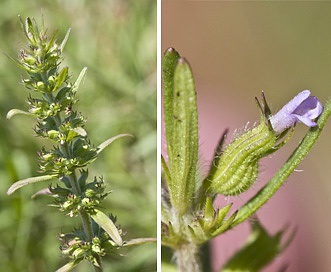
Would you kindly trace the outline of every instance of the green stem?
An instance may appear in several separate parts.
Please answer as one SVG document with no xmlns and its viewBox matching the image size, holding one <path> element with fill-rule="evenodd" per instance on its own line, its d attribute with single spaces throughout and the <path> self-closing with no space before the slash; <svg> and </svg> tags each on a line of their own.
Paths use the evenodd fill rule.
<svg viewBox="0 0 331 272">
<path fill-rule="evenodd" d="M 83 209 L 78 211 L 83 227 L 83 229 L 88 241 L 91 242 L 93 237 L 92 223 L 91 218 L 88 213 L 84 210 Z M 74 172 L 68 176 L 71 185 L 76 195 L 79 195 L 81 192 L 75 172 Z M 94 266 L 94 270 L 97 272 L 101 272 L 103 271 L 102 264 L 100 256 L 96 256 L 97 263 L 99 264 L 99 268 L 98 266 Z"/>
<path fill-rule="evenodd" d="M 245 220 L 253 214 L 272 197 L 290 175 L 304 158 L 312 147 L 321 133 L 331 113 L 331 98 L 324 104 L 324 109 L 317 122 L 317 126 L 309 130 L 305 137 L 286 162 L 270 181 L 253 197 L 243 206 L 239 209 L 238 214 L 236 218 L 231 225 L 230 229 L 231 228 L 239 224 Z"/>
</svg>

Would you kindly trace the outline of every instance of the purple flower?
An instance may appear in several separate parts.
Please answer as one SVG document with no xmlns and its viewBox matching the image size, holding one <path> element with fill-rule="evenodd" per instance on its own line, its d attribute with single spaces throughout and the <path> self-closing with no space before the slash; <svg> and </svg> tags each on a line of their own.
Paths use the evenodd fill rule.
<svg viewBox="0 0 331 272">
<path fill-rule="evenodd" d="M 319 100 L 314 96 L 310 96 L 310 90 L 304 90 L 298 94 L 290 101 L 278 112 L 274 115 L 270 117 L 270 122 L 274 131 L 279 134 L 284 131 L 284 130 L 293 126 L 299 121 L 310 127 L 313 127 L 317 125 L 313 120 L 319 116 L 323 110 L 323 107 Z"/>
</svg>

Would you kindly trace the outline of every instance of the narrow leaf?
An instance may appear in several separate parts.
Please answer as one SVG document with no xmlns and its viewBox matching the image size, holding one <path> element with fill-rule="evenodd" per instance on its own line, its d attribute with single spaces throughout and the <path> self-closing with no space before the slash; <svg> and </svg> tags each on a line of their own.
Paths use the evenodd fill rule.
<svg viewBox="0 0 331 272">
<path fill-rule="evenodd" d="M 180 57 L 179 53 L 173 48 L 168 48 L 164 55 L 163 64 L 163 83 L 164 89 L 163 87 L 164 95 L 164 114 L 165 114 L 164 118 L 165 122 L 166 138 L 170 139 L 172 134 L 173 128 L 173 114 L 172 116 L 173 108 L 174 83 L 175 69 L 177 65 L 178 60 Z"/>
<path fill-rule="evenodd" d="M 35 193 L 31 196 L 31 199 L 33 199 L 40 195 L 49 195 L 47 196 L 53 195 L 51 191 L 50 192 L 49 188 L 44 188 L 40 190 Z"/>
<path fill-rule="evenodd" d="M 8 195 L 9 195 L 16 191 L 16 190 L 29 184 L 38 183 L 36 182 L 47 181 L 56 178 L 56 176 L 52 175 L 43 175 L 45 176 L 32 177 L 21 180 L 16 182 L 8 189 L 7 194 Z"/>
<path fill-rule="evenodd" d="M 123 242 L 119 232 L 117 228 L 110 218 L 105 214 L 102 212 L 98 210 L 95 210 L 95 214 L 92 214 L 91 216 L 94 221 L 102 228 L 108 233 L 111 238 L 118 246 L 122 246 L 123 244 Z"/>
<path fill-rule="evenodd" d="M 132 239 L 128 241 L 126 241 L 123 245 L 123 246 L 127 246 L 138 245 L 148 243 L 155 242 L 158 240 L 155 238 L 139 238 L 135 239 Z"/>
<path fill-rule="evenodd" d="M 22 110 L 16 109 L 11 109 L 7 114 L 6 118 L 9 119 L 11 119 L 13 116 L 21 114 L 21 115 L 25 115 L 32 116 L 32 114 L 28 112 Z"/>
<path fill-rule="evenodd" d="M 215 237 L 229 229 L 232 223 L 236 217 L 238 212 L 239 211 L 235 211 L 221 226 L 212 233 L 212 237 Z"/>
<path fill-rule="evenodd" d="M 128 134 L 120 134 L 118 135 L 117 135 L 113 137 L 108 139 L 102 143 L 96 148 L 98 149 L 97 152 L 98 154 L 102 151 L 109 145 L 114 141 L 117 139 L 128 136 L 133 137 L 132 135 Z"/>
<path fill-rule="evenodd" d="M 84 67 L 80 73 L 77 79 L 73 85 L 72 90 L 74 92 L 76 92 L 80 84 L 85 77 L 86 76 L 87 68 L 88 67 Z"/>
<path fill-rule="evenodd" d="M 207 197 L 206 204 L 205 203 L 204 218 L 205 220 L 210 222 L 210 223 L 212 222 L 214 218 L 215 212 L 213 205 L 212 199 L 209 197 Z"/>
<path fill-rule="evenodd" d="M 72 270 L 77 264 L 78 263 L 70 262 L 66 264 L 60 268 L 55 271 L 56 272 L 66 272 Z"/>
<path fill-rule="evenodd" d="M 229 211 L 232 206 L 232 204 L 228 204 L 228 205 L 223 207 L 219 210 L 218 210 L 215 220 L 215 224 L 216 226 L 223 223 L 223 221 L 225 217 Z"/>
<path fill-rule="evenodd" d="M 46 51 L 48 51 L 53 47 L 55 42 L 56 42 L 56 38 L 58 33 L 58 30 L 55 30 L 52 35 L 50 39 L 49 40 L 47 48 L 46 46 Z M 43 28 L 40 32 L 45 33 L 44 30 Z M 42 29 L 43 27 L 44 29 L 43 23 L 42 24 Z"/>
<path fill-rule="evenodd" d="M 165 115 L 172 115 L 172 132 L 167 139 L 168 154 L 169 160 L 169 168 L 171 176 L 171 183 L 169 183 L 169 190 L 171 201 L 179 216 L 184 214 L 188 210 L 192 204 L 192 200 L 194 197 L 196 177 L 196 170 L 198 158 L 198 119 L 195 87 L 192 73 L 189 65 L 182 57 L 178 62 L 175 71 L 174 80 L 173 111 Z"/>
<path fill-rule="evenodd" d="M 66 44 L 70 34 L 71 28 L 69 28 L 65 36 L 65 37 L 62 42 L 60 46 L 60 49 L 62 53 Z"/>
<path fill-rule="evenodd" d="M 4 53 L 3 54 L 11 60 L 17 67 L 21 69 L 25 69 L 25 66 L 24 66 L 17 60 L 8 55 L 9 54 Z"/>
<path fill-rule="evenodd" d="M 54 92 L 54 91 L 58 90 L 65 80 L 67 79 L 68 75 L 68 67 L 64 67 L 61 71 L 57 78 L 56 83 L 52 91 Z"/>
</svg>

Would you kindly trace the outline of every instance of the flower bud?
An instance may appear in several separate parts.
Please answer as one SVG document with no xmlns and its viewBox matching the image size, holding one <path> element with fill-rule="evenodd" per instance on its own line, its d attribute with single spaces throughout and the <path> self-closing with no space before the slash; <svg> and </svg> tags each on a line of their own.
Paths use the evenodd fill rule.
<svg viewBox="0 0 331 272">
<path fill-rule="evenodd" d="M 262 122 L 257 126 L 247 131 L 242 135 L 237 138 L 230 144 L 226 148 L 219 159 L 217 165 L 213 166 L 214 169 L 207 178 L 210 183 L 209 192 L 213 194 L 233 195 L 237 195 L 249 189 L 256 179 L 258 174 L 258 163 L 261 158 L 273 152 L 277 139 L 276 135 L 262 119 Z"/>
<path fill-rule="evenodd" d="M 256 97 L 256 101 L 261 115 L 260 124 L 250 129 L 230 143 L 222 153 L 220 156 L 215 158 L 209 174 L 206 180 L 207 189 L 209 194 L 237 195 L 249 189 L 257 178 L 258 172 L 258 164 L 260 159 L 274 152 L 288 140 L 278 142 L 287 132 L 288 130 L 280 134 L 275 132 L 270 122 L 271 111 L 267 103 L 263 91 L 262 93 L 262 104 Z M 289 139 L 292 134 L 288 137 Z"/>
</svg>

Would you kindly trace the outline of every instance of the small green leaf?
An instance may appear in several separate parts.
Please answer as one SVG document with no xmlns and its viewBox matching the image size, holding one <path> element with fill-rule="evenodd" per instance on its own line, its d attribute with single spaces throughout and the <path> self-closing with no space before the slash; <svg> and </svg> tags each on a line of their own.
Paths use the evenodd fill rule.
<svg viewBox="0 0 331 272">
<path fill-rule="evenodd" d="M 81 174 L 79 178 L 78 177 L 78 182 L 80 186 L 80 187 L 84 187 L 86 185 L 86 181 L 88 177 L 88 170 L 81 170 L 80 174 L 81 172 Z"/>
<path fill-rule="evenodd" d="M 215 237 L 229 229 L 232 223 L 236 217 L 238 212 L 239 211 L 235 211 L 220 227 L 213 232 L 211 236 L 214 237 Z"/>
<path fill-rule="evenodd" d="M 81 127 L 77 127 L 72 130 L 78 134 L 83 137 L 87 136 L 87 133 L 85 129 Z"/>
<path fill-rule="evenodd" d="M 77 264 L 78 263 L 70 262 L 66 264 L 60 268 L 55 271 L 56 272 L 66 272 L 72 270 Z"/>
<path fill-rule="evenodd" d="M 215 220 L 215 224 L 216 226 L 222 223 L 225 217 L 229 211 L 232 206 L 232 204 L 230 204 L 224 207 L 219 210 L 218 210 Z"/>
<path fill-rule="evenodd" d="M 54 45 L 56 41 L 57 33 L 58 35 L 58 30 L 55 30 L 52 35 L 51 38 L 50 38 L 46 48 L 45 47 L 45 51 L 47 51 L 51 50 L 51 49 Z M 44 24 L 42 23 L 42 33 L 44 33 L 45 29 L 44 31 L 44 26 L 43 26 Z"/>
<path fill-rule="evenodd" d="M 7 194 L 8 195 L 12 194 L 14 192 L 18 189 L 27 185 L 43 181 L 47 181 L 56 178 L 56 176 L 52 175 L 43 175 L 45 176 L 32 177 L 21 180 L 16 182 L 8 189 Z"/>
<path fill-rule="evenodd" d="M 6 118 L 9 119 L 11 119 L 13 116 L 21 114 L 21 115 L 25 115 L 32 116 L 32 114 L 28 112 L 22 110 L 16 109 L 11 109 L 7 114 Z"/>
<path fill-rule="evenodd" d="M 123 244 L 123 242 L 120 234 L 117 228 L 110 218 L 105 214 L 102 212 L 98 210 L 95 210 L 95 214 L 92 214 L 91 216 L 94 221 L 102 228 L 108 233 L 111 238 L 118 246 L 122 246 Z"/>
<path fill-rule="evenodd" d="M 39 35 L 39 31 L 34 19 L 32 18 L 27 17 L 25 23 L 25 31 L 27 39 L 29 40 L 31 44 L 35 45 L 37 44 L 37 40 Z"/>
<path fill-rule="evenodd" d="M 114 141 L 117 139 L 128 136 L 133 137 L 132 135 L 128 134 L 121 134 L 117 135 L 113 137 L 108 139 L 102 143 L 97 147 L 97 151 L 98 155 L 102 151 L 109 145 Z"/>
<path fill-rule="evenodd" d="M 70 141 L 78 135 L 82 136 L 83 137 L 87 136 L 87 133 L 84 128 L 80 127 L 77 127 L 69 131 L 67 137 L 66 136 L 66 141 L 68 142 Z"/>
<path fill-rule="evenodd" d="M 215 211 L 213 206 L 213 202 L 211 198 L 209 196 L 206 201 L 204 213 L 204 216 L 205 220 L 210 221 L 212 221 L 214 219 Z"/>
<path fill-rule="evenodd" d="M 65 81 L 68 77 L 68 67 L 64 67 L 61 71 L 59 75 L 57 77 L 56 84 L 53 89 L 52 92 L 57 91 L 60 87 Z"/>
</svg>

